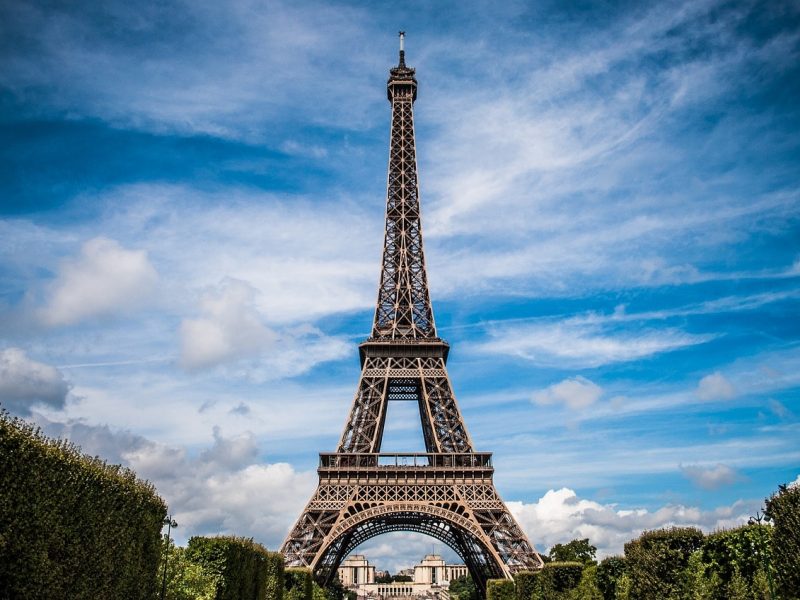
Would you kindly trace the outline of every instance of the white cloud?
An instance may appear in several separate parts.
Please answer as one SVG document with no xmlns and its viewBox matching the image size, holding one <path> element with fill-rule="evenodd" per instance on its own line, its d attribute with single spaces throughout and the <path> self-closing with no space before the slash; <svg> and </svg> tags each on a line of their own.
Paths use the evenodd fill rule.
<svg viewBox="0 0 800 600">
<path fill-rule="evenodd" d="M 576 538 L 587 538 L 598 547 L 598 556 L 604 556 L 622 553 L 624 543 L 636 537 L 644 530 L 675 526 L 695 526 L 707 532 L 724 527 L 732 527 L 746 522 L 750 514 L 754 514 L 760 503 L 756 501 L 748 502 L 738 501 L 729 506 L 723 506 L 710 510 L 680 505 L 667 505 L 652 511 L 644 509 L 621 509 L 613 504 L 605 504 L 579 497 L 574 490 L 567 488 L 556 490 L 551 489 L 535 503 L 507 502 L 509 508 L 538 549 L 548 549 L 557 543 L 564 543 Z"/>
<path fill-rule="evenodd" d="M 716 336 L 709 334 L 694 334 L 671 328 L 656 329 L 614 330 L 601 323 L 591 322 L 579 317 L 553 322 L 523 324 L 493 325 L 489 329 L 490 340 L 478 345 L 478 349 L 486 352 L 516 356 L 544 366 L 593 367 L 613 363 L 630 361 L 707 342 Z"/>
<path fill-rule="evenodd" d="M 8 348 L 0 351 L 0 403 L 11 412 L 21 416 L 29 415 L 32 407 L 45 405 L 55 409 L 63 409 L 70 387 L 62 373 L 55 367 L 38 362 L 28 357 L 24 350 L 17 348 Z"/>
<path fill-rule="evenodd" d="M 788 484 L 789 487 L 796 487 L 800 486 L 800 474 L 799 474 L 796 479 Z"/>
<path fill-rule="evenodd" d="M 277 549 L 313 491 L 317 476 L 313 471 L 298 472 L 288 463 L 267 463 L 260 454 L 257 442 L 252 434 L 246 433 L 225 437 L 219 428 L 213 428 L 213 443 L 195 455 L 188 453 L 185 448 L 157 443 L 140 436 L 102 426 L 88 426 L 78 422 L 62 423 L 48 421 L 42 424 L 48 434 L 68 437 L 89 454 L 99 454 L 111 460 L 117 460 L 135 470 L 138 476 L 152 481 L 180 526 L 175 532 L 177 540 L 184 541 L 193 535 L 231 534 L 250 536 L 272 549 Z"/>
<path fill-rule="evenodd" d="M 562 403 L 571 409 L 582 409 L 596 402 L 602 396 L 602 388 L 589 380 L 581 376 L 567 379 L 534 393 L 532 397 L 534 402 L 541 405 Z"/>
<path fill-rule="evenodd" d="M 277 335 L 263 324 L 261 317 L 255 307 L 256 290 L 246 282 L 233 279 L 227 279 L 214 289 L 207 291 L 202 298 L 200 305 L 203 317 L 184 320 L 181 324 L 181 365 L 188 370 L 210 367 L 228 361 L 258 354 L 264 347 L 275 341 Z"/>
<path fill-rule="evenodd" d="M 194 458 L 188 455 L 184 449 L 152 443 L 122 454 L 124 459 L 141 476 L 150 479 L 167 502 L 172 513 L 181 525 L 179 533 L 184 540 L 193 535 L 208 535 L 221 533 L 252 536 L 272 549 L 278 548 L 313 491 L 317 476 L 312 472 L 298 472 L 288 463 L 269 463 L 260 459 L 257 445 L 251 433 L 225 439 L 217 428 L 214 432 L 214 444 Z"/>
<path fill-rule="evenodd" d="M 730 467 L 721 463 L 714 466 L 705 467 L 698 465 L 694 465 L 680 466 L 681 473 L 696 485 L 701 488 L 709 490 L 717 489 L 724 486 L 733 484 L 741 479 L 741 475 L 737 471 Z"/>
<path fill-rule="evenodd" d="M 246 282 L 229 278 L 204 293 L 200 305 L 204 316 L 184 320 L 181 324 L 181 364 L 184 369 L 192 371 L 224 364 L 230 364 L 229 373 L 261 381 L 299 375 L 321 362 L 342 358 L 351 348 L 344 340 L 327 336 L 320 330 L 309 325 L 301 325 L 275 330 L 264 325 L 265 318 L 256 308 L 257 290 Z"/>
<path fill-rule="evenodd" d="M 736 394 L 736 390 L 730 381 L 720 372 L 715 372 L 702 378 L 697 387 L 696 394 L 699 399 L 708 401 L 717 400 L 727 400 L 733 398 Z"/>
<path fill-rule="evenodd" d="M 97 237 L 89 240 L 83 245 L 79 256 L 62 262 L 56 280 L 49 286 L 46 304 L 38 311 L 41 321 L 50 326 L 68 325 L 93 317 L 111 314 L 138 306 L 152 291 L 158 279 L 156 271 L 149 261 L 146 252 L 142 250 L 127 250 L 114 240 L 102 237 Z"/>
</svg>

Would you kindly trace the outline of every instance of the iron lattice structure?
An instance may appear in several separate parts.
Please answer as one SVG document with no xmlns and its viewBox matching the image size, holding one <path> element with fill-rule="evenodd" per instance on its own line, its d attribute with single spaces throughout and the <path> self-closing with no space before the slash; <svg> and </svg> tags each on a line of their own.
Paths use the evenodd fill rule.
<svg viewBox="0 0 800 600">
<path fill-rule="evenodd" d="M 354 401 L 336 452 L 320 455 L 318 488 L 281 547 L 287 566 L 309 566 L 322 584 L 329 583 L 342 560 L 360 544 L 371 538 L 391 531 L 410 531 L 428 534 L 451 547 L 464 561 L 481 591 L 489 578 L 511 577 L 516 571 L 541 568 L 542 561 L 498 495 L 493 483 L 492 454 L 475 452 L 450 384 L 446 366 L 449 344 L 437 336 L 428 287 L 423 248 L 413 114 L 417 90 L 415 71 L 405 65 L 402 37 L 399 64 L 390 70 L 387 91 L 392 110 L 385 239 L 376 311 L 371 336 L 359 346 L 362 371 Z M 388 401 L 416 401 L 419 405 L 426 454 L 380 454 Z"/>
</svg>

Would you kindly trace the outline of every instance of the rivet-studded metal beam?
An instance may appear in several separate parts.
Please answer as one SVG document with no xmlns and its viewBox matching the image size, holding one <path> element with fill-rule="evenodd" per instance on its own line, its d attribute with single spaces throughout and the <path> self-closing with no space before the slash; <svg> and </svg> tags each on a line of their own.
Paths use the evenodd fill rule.
<svg viewBox="0 0 800 600">
<path fill-rule="evenodd" d="M 412 106 L 418 89 L 414 69 L 406 67 L 401 48 L 400 64 L 391 70 L 386 92 L 392 104 L 392 115 L 385 239 L 377 306 L 371 336 L 359 346 L 362 370 L 354 399 L 336 453 L 320 454 L 319 486 L 281 547 L 287 566 L 310 566 L 321 583 L 329 582 L 345 556 L 370 538 L 392 531 L 412 531 L 430 535 L 451 547 L 464 561 L 482 594 L 488 577 L 510 577 L 519 570 L 540 568 L 543 562 L 495 490 L 490 453 L 476 453 L 454 395 L 446 367 L 449 345 L 437 337 L 429 294 L 423 251 Z M 416 401 L 419 406 L 426 454 L 380 454 L 387 407 L 389 401 Z"/>
</svg>

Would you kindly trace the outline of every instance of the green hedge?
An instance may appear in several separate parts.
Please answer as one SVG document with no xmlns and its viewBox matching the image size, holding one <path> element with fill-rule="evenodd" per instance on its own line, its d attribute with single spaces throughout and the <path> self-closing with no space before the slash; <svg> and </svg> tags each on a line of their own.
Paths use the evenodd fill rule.
<svg viewBox="0 0 800 600">
<path fill-rule="evenodd" d="M 704 537 L 700 530 L 691 528 L 672 528 L 645 532 L 637 539 L 625 544 L 625 559 L 630 580 L 630 600 L 667 600 L 683 598 L 689 591 L 691 584 L 688 580 L 685 573 L 691 554 L 702 546 Z"/>
<path fill-rule="evenodd" d="M 216 600 L 281 600 L 283 589 L 283 556 L 277 553 L 272 553 L 251 539 L 228 536 L 204 537 L 196 536 L 189 539 L 186 553 L 188 559 L 203 566 L 206 571 L 218 577 Z"/>
<path fill-rule="evenodd" d="M 514 576 L 516 595 L 516 600 L 553 600 L 571 598 L 574 590 L 578 587 L 583 575 L 585 565 L 581 562 L 571 561 L 545 563 L 541 571 L 521 571 Z M 594 585 L 594 571 L 592 571 L 592 584 L 587 582 L 587 586 Z"/>
<path fill-rule="evenodd" d="M 800 598 L 800 485 L 788 486 L 782 485 L 777 492 L 767 499 L 765 514 L 771 521 L 774 528 L 772 542 L 776 592 L 788 599 Z"/>
<path fill-rule="evenodd" d="M 550 596 L 559 597 L 555 595 L 571 591 L 577 587 L 580 581 L 584 566 L 584 563 L 573 561 L 551 562 L 545 564 L 540 576 L 542 583 L 542 598 L 549 600 Z"/>
<path fill-rule="evenodd" d="M 516 591 L 516 600 L 530 600 L 535 597 L 534 594 L 538 594 L 538 590 L 539 580 L 538 582 L 539 571 L 522 571 L 514 574 L 514 579 Z"/>
<path fill-rule="evenodd" d="M 509 579 L 490 579 L 487 583 L 487 600 L 516 600 L 516 593 L 514 581 Z"/>
<path fill-rule="evenodd" d="M 162 548 L 160 533 L 167 508 L 151 484 L 138 480 L 132 471 L 82 454 L 78 447 L 66 441 L 49 439 L 37 428 L 0 410 L 0 596 L 4 599 L 29 599 L 52 598 L 92 599 L 103 598 L 150 599 L 157 591 L 157 569 Z"/>
<path fill-rule="evenodd" d="M 306 568 L 291 568 L 285 570 L 284 596 L 285 600 L 313 600 L 313 578 L 311 570 Z"/>
</svg>

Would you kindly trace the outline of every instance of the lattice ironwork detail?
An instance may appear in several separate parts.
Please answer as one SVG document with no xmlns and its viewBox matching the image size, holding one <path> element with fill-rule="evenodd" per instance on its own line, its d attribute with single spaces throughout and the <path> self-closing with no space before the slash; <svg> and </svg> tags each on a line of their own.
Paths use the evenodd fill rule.
<svg viewBox="0 0 800 600">
<path fill-rule="evenodd" d="M 337 452 L 379 452 L 386 413 L 386 403 L 395 400 L 416 401 L 419 405 L 424 440 L 427 452 L 472 452 L 472 443 L 451 388 L 444 358 L 415 357 L 388 358 L 367 356 L 347 423 L 338 447 Z"/>
<path fill-rule="evenodd" d="M 355 396 L 336 453 L 320 454 L 319 486 L 281 548 L 288 566 L 310 566 L 321 583 L 329 582 L 344 557 L 367 539 L 392 531 L 412 531 L 427 534 L 450 546 L 463 559 L 482 594 L 488 577 L 509 577 L 518 570 L 540 568 L 543 562 L 500 498 L 492 482 L 493 470 L 490 453 L 476 453 L 454 396 L 446 367 L 449 346 L 436 335 L 424 261 L 414 134 L 413 108 L 417 87 L 414 70 L 406 67 L 401 47 L 400 64 L 391 70 L 387 88 L 392 107 L 392 122 L 387 193 L 386 230 L 377 306 L 371 337 L 360 346 L 362 369 Z M 426 454 L 380 454 L 388 401 L 417 401 L 426 449 Z"/>
</svg>

